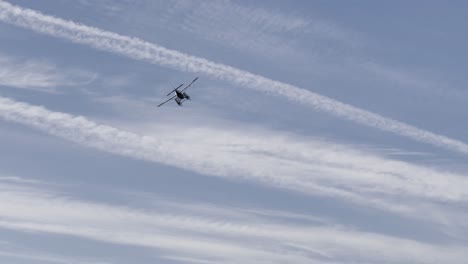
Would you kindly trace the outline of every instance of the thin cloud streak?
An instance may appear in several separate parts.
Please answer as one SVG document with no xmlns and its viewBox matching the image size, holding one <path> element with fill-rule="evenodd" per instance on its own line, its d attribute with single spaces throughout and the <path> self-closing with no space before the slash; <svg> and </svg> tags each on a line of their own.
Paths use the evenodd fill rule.
<svg viewBox="0 0 468 264">
<path fill-rule="evenodd" d="M 438 222 L 438 216 L 444 207 L 431 204 L 436 201 L 453 204 L 466 204 L 468 200 L 468 179 L 461 175 L 429 169 L 402 162 L 389 160 L 344 146 L 310 140 L 299 141 L 295 135 L 281 135 L 265 132 L 260 133 L 262 138 L 255 134 L 244 134 L 230 131 L 191 128 L 190 130 L 176 129 L 182 132 L 176 138 L 173 134 L 175 126 L 164 132 L 164 128 L 157 130 L 153 136 L 144 136 L 105 125 L 101 125 L 82 117 L 57 112 L 0 97 L 0 117 L 5 120 L 26 125 L 79 144 L 107 152 L 137 159 L 160 163 L 208 175 L 237 180 L 246 180 L 272 187 L 281 188 L 310 195 L 331 197 L 419 219 Z M 467 217 L 461 215 L 450 221 L 455 223 Z M 404 205 L 398 202 L 403 198 L 407 201 Z M 444 218 L 443 225 L 451 225 Z"/>
<path fill-rule="evenodd" d="M 66 39 L 76 43 L 89 45 L 97 49 L 111 52 L 135 59 L 183 71 L 202 74 L 215 78 L 233 83 L 240 86 L 249 88 L 287 98 L 294 102 L 299 102 L 324 112 L 358 123 L 436 146 L 468 155 L 468 144 L 445 136 L 440 135 L 352 106 L 289 84 L 277 81 L 229 66 L 207 60 L 202 58 L 189 55 L 138 39 L 125 36 L 65 20 L 52 16 L 48 16 L 36 11 L 19 7 L 4 1 L 0 1 L 0 20 L 6 23 L 12 24 L 56 37 Z"/>
<path fill-rule="evenodd" d="M 468 257 L 467 252 L 462 246 L 454 245 L 449 246 L 428 244 L 421 242 L 373 233 L 364 232 L 330 225 L 310 225 L 280 224 L 267 218 L 260 219 L 252 215 L 243 220 L 234 221 L 220 213 L 216 218 L 205 216 L 199 211 L 195 216 L 190 213 L 175 213 L 170 211 L 133 209 L 72 199 L 52 191 L 28 187 L 25 189 L 20 185 L 4 187 L 0 181 L 0 227 L 20 231 L 32 231 L 73 236 L 105 242 L 163 249 L 163 255 L 174 254 L 183 258 L 205 260 L 216 260 L 225 263 L 318 263 L 343 262 L 351 258 L 362 262 L 415 263 L 438 263 L 443 262 L 460 263 Z M 220 212 L 228 210 L 220 207 Z"/>
<path fill-rule="evenodd" d="M 28 188 L 26 193 L 21 187 L 13 191 L 8 185 L 9 191 L 3 191 L 0 195 L 9 199 L 8 205 L 1 206 L 0 211 L 1 218 L 0 227 L 21 231 L 32 231 L 73 236 L 105 242 L 162 249 L 164 251 L 175 253 L 180 256 L 215 259 L 224 263 L 252 263 L 253 258 L 258 263 L 283 263 L 287 260 L 291 263 L 303 263 L 309 259 L 285 248 L 284 254 L 279 254 L 270 248 L 272 243 L 265 240 L 263 244 L 258 244 L 249 242 L 249 246 L 239 242 L 243 239 L 261 234 L 248 234 L 251 229 L 248 225 L 242 225 L 211 219 L 204 219 L 183 215 L 177 216 L 172 213 L 164 214 L 147 213 L 140 210 L 134 210 L 71 200 L 65 197 L 60 198 L 54 193 L 46 193 Z"/>
<path fill-rule="evenodd" d="M 72 263 L 77 264 L 110 264 L 106 262 L 96 262 L 82 261 L 75 258 L 69 258 L 41 253 L 31 252 L 26 253 L 22 251 L 21 252 L 1 251 L 0 249 L 0 257 L 16 259 L 20 259 L 37 262 L 44 263 L 53 263 L 68 264 Z"/>
</svg>

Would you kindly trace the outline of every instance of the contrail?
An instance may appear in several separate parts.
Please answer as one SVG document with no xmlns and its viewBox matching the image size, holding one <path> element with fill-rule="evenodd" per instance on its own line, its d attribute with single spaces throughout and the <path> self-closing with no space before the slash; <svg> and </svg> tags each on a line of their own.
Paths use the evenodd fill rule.
<svg viewBox="0 0 468 264">
<path fill-rule="evenodd" d="M 20 7 L 0 0 L 0 21 L 19 26 L 38 32 L 79 43 L 89 45 L 97 49 L 111 52 L 135 59 L 144 61 L 178 70 L 200 74 L 229 82 L 245 87 L 285 97 L 293 101 L 299 102 L 312 107 L 317 110 L 332 114 L 341 118 L 426 143 L 468 155 L 468 144 L 445 136 L 436 134 L 399 121 L 388 118 L 298 87 L 285 83 L 277 81 L 223 64 L 213 62 L 206 59 L 186 54 L 135 38 L 130 37 L 65 20 L 57 17 L 49 16 L 33 10 Z"/>
<path fill-rule="evenodd" d="M 295 140 L 287 136 L 271 133 L 261 133 L 263 137 L 231 131 L 193 128 L 179 137 L 171 136 L 173 130 L 160 132 L 154 137 L 141 135 L 91 121 L 83 117 L 48 110 L 42 107 L 16 101 L 0 96 L 0 118 L 41 130 L 49 134 L 95 149 L 136 159 L 159 163 L 196 172 L 205 175 L 221 177 L 238 180 L 246 180 L 267 186 L 285 189 L 310 195 L 324 196 L 400 213 L 399 206 L 392 201 L 391 197 L 406 197 L 408 205 L 415 201 L 436 201 L 465 204 L 468 200 L 468 180 L 463 175 L 435 170 L 399 161 L 394 161 L 363 152 L 353 150 L 348 147 L 311 140 L 307 141 Z"/>
</svg>

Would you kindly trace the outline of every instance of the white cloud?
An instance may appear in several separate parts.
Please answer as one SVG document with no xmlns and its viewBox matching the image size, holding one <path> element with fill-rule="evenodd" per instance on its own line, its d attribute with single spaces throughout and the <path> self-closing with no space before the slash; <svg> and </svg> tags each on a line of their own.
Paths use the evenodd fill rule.
<svg viewBox="0 0 468 264">
<path fill-rule="evenodd" d="M 88 147 L 137 159 L 160 163 L 197 172 L 203 174 L 238 180 L 244 180 L 312 195 L 318 195 L 336 198 L 360 205 L 364 205 L 416 218 L 449 226 L 458 225 L 467 218 L 465 214 L 457 212 L 451 205 L 467 204 L 468 198 L 468 180 L 464 175 L 413 165 L 405 162 L 390 160 L 368 152 L 358 151 L 349 147 L 297 136 L 256 130 L 251 132 L 239 131 L 235 129 L 225 130 L 206 127 L 186 129 L 174 126 L 158 126 L 148 131 L 152 131 L 150 136 L 144 136 L 105 125 L 98 124 L 82 117 L 47 110 L 43 108 L 13 101 L 7 98 L 0 98 L 0 117 L 6 120 L 23 124 Z M 454 216 L 453 219 L 441 218 L 442 213 Z M 438 203 L 448 203 L 439 207 Z M 172 131 L 179 131 L 176 136 Z"/>
<path fill-rule="evenodd" d="M 62 86 L 71 86 L 88 84 L 94 80 L 97 76 L 94 74 L 80 70 L 68 70 L 60 69 L 59 67 L 48 62 L 36 60 L 15 58 L 11 56 L 0 54 L 0 65 L 3 65 L 0 69 L 0 85 L 26 89 L 31 89 L 46 92 L 57 92 L 57 87 Z"/>
<path fill-rule="evenodd" d="M 61 234 L 112 243 L 156 248 L 162 250 L 162 256 L 170 257 L 175 255 L 182 259 L 198 261 L 216 261 L 226 263 L 345 263 L 349 262 L 426 263 L 462 263 L 468 257 L 466 248 L 460 245 L 433 245 L 406 239 L 354 230 L 348 228 L 329 225 L 300 225 L 291 223 L 283 224 L 273 221 L 267 217 L 259 218 L 251 215 L 243 220 L 233 220 L 229 217 L 223 216 L 222 212 L 227 210 L 221 209 L 217 217 L 207 216 L 202 212 L 192 213 L 175 213 L 171 211 L 133 209 L 71 199 L 55 192 L 30 188 L 25 189 L 20 185 L 5 187 L 0 181 L 0 227 L 14 230 Z"/>
<path fill-rule="evenodd" d="M 298 34 L 306 35 L 312 31 L 321 38 L 333 37 L 316 24 L 303 18 L 285 15 L 281 13 L 270 10 L 247 6 L 240 5 L 234 2 L 222 0 L 223 1 L 207 1 L 199 3 L 176 1 L 165 10 L 161 10 L 162 15 L 159 20 L 164 27 L 187 32 L 216 43 L 235 48 L 244 52 L 246 51 L 256 55 L 262 55 L 265 57 L 272 57 L 271 54 L 275 54 L 275 57 L 287 58 L 293 56 L 298 57 L 304 55 L 297 51 L 300 49 L 294 44 L 294 40 L 291 36 Z"/>
<path fill-rule="evenodd" d="M 330 22 L 319 19 L 309 12 L 306 17 L 290 14 L 283 10 L 261 7 L 251 3 L 242 3 L 225 0 L 216 0 L 197 2 L 182 0 L 160 1 L 150 1 L 146 0 L 135 2 L 112 1 L 104 3 L 100 2 L 91 4 L 87 1 L 80 3 L 89 9 L 99 10 L 98 15 L 108 16 L 131 22 L 134 27 L 139 27 L 149 28 L 158 27 L 164 30 L 171 30 L 177 32 L 184 32 L 185 36 L 192 34 L 197 37 L 255 55 L 261 55 L 272 58 L 271 54 L 286 59 L 291 56 L 305 56 L 297 44 L 298 37 L 309 42 L 309 46 L 313 46 L 317 49 L 328 47 L 332 44 L 343 44 L 352 46 L 361 42 L 355 33 L 337 26 Z M 109 7 L 119 12 L 109 12 Z M 317 45 L 322 42 L 328 45 Z"/>
<path fill-rule="evenodd" d="M 409 73 L 409 70 L 401 70 L 374 62 L 369 61 L 362 63 L 354 63 L 357 65 L 378 78 L 382 78 L 386 82 L 390 81 L 393 84 L 399 85 L 411 90 L 419 92 L 424 95 L 428 93 L 436 95 L 438 97 L 445 97 L 453 99 L 464 100 L 468 99 L 468 94 L 466 91 L 459 89 L 455 89 L 440 81 L 428 80 L 429 78 L 433 78 L 434 73 L 430 77 Z"/>
<path fill-rule="evenodd" d="M 70 258 L 39 252 L 30 252 L 18 251 L 20 252 L 2 251 L 0 249 L 0 261 L 2 258 L 13 259 L 20 259 L 37 262 L 44 263 L 51 263 L 68 264 L 72 263 L 77 264 L 108 264 L 105 262 L 98 262 L 82 261 L 75 258 Z"/>
<path fill-rule="evenodd" d="M 376 128 L 416 140 L 462 153 L 468 155 L 468 145 L 463 142 L 440 135 L 391 119 L 379 115 L 285 83 L 277 81 L 232 67 L 185 54 L 134 38 L 129 37 L 68 21 L 55 17 L 44 15 L 38 12 L 12 5 L 4 1 L 0 1 L 0 20 L 12 24 L 57 37 L 67 39 L 74 42 L 89 45 L 95 48 L 127 56 L 131 58 L 148 62 L 184 71 L 198 73 L 222 80 L 231 82 L 238 85 L 284 97 L 294 102 L 300 102 L 313 108 L 357 123 Z"/>
<path fill-rule="evenodd" d="M 53 254 L 49 252 L 45 252 L 41 250 L 36 250 L 32 248 L 27 246 L 23 246 L 17 243 L 5 241 L 0 241 L 0 262 L 5 263 L 11 263 L 11 260 L 22 260 L 30 262 L 32 261 L 35 263 L 51 263 L 68 264 L 72 263 L 79 264 L 108 264 L 108 262 L 83 260 L 79 257 L 70 257 L 65 255 L 61 255 Z M 2 184 L 2 179 L 0 179 L 0 189 L 4 190 L 4 186 Z M 22 191 L 30 191 L 30 188 L 26 188 Z M 16 191 L 23 188 L 15 188 Z"/>
</svg>

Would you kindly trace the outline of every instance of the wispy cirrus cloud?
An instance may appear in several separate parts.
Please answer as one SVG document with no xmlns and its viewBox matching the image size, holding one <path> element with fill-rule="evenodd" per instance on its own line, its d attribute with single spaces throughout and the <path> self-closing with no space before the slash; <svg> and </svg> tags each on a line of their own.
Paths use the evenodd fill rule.
<svg viewBox="0 0 468 264">
<path fill-rule="evenodd" d="M 86 117 L 51 111 L 45 108 L 0 97 L 0 118 L 17 124 L 4 123 L 4 127 L 20 134 L 14 141 L 6 139 L 5 158 L 16 164 L 4 168 L 17 171 L 29 171 L 36 166 L 51 169 L 44 176 L 30 177 L 0 176 L 0 233 L 3 238 L 15 243 L 24 239 L 30 245 L 39 240 L 37 251 L 21 248 L 11 251 L 0 242 L 0 258 L 5 262 L 88 263 L 93 257 L 80 258 L 77 254 L 95 254 L 122 263 L 135 252 L 142 253 L 149 262 L 210 263 L 462 263 L 467 257 L 468 213 L 468 184 L 466 170 L 445 164 L 432 164 L 426 160 L 424 165 L 393 160 L 385 150 L 333 143 L 323 139 L 270 130 L 237 122 L 218 121 L 201 114 L 199 110 L 220 111 L 211 104 L 199 104 L 207 99 L 198 97 L 189 107 L 171 113 L 172 122 L 165 120 L 163 108 L 162 115 L 147 106 L 153 99 L 138 97 L 140 110 L 151 112 L 151 117 L 133 118 L 131 123 L 121 115 L 106 116 L 86 107 Z M 24 13 L 37 18 L 37 13 L 19 8 L 11 19 L 27 27 L 40 28 L 50 34 L 133 58 L 204 74 L 282 96 L 339 116 L 357 113 L 316 96 L 313 104 L 306 91 L 298 91 L 260 76 L 175 52 L 155 51 L 157 45 L 108 32 L 75 24 L 52 17 L 42 20 L 16 18 Z M 245 36 L 258 34 L 265 43 L 279 43 L 269 37 L 287 33 L 306 34 L 304 26 L 311 27 L 307 20 L 295 21 L 276 12 L 263 14 L 263 10 L 237 2 L 226 1 L 229 11 L 212 9 L 189 11 L 181 25 L 190 33 L 204 35 L 209 41 L 232 42 L 234 35 L 211 35 L 203 29 L 212 22 L 220 31 L 230 23 L 222 24 L 222 11 L 228 22 L 246 28 L 257 25 L 258 31 L 239 32 Z M 138 87 L 132 91 L 132 96 L 149 86 L 128 77 L 106 83 L 95 83 L 92 96 L 77 100 L 99 100 L 103 87 Z M 426 86 L 409 75 L 401 75 L 375 64 L 359 65 L 383 79 L 396 80 L 402 84 Z M 50 145 L 64 143 L 51 139 L 50 134 L 92 149 L 158 164 L 149 164 L 81 150 L 65 144 L 59 151 Z M 51 154 L 59 155 L 67 151 L 75 163 L 93 160 L 72 173 L 80 178 L 52 175 L 57 172 L 69 173 L 70 163 L 49 159 Z M 41 182 L 39 177 L 44 177 L 89 183 L 89 188 L 80 185 L 72 188 Z M 137 189 L 162 190 L 177 198 L 160 206 L 157 192 L 141 196 Z M 367 119 L 371 126 L 382 126 L 401 133 L 395 122 L 379 116 L 381 123 Z M 120 103 L 125 100 L 110 90 L 115 104 L 129 115 L 139 115 Z M 221 201 L 231 204 L 262 204 L 261 209 L 226 207 Z M 74 255 L 70 257 L 42 251 L 45 247 L 54 251 L 62 249 Z M 131 202 L 114 188 L 136 193 Z M 38 129 L 44 142 L 37 147 L 35 133 L 27 128 Z M 449 150 L 458 147 L 463 151 L 464 142 L 449 141 Z M 198 199 L 203 200 L 215 196 L 215 204 L 191 203 Z M 242 12 L 253 18 L 244 24 L 233 21 L 242 17 Z M 268 118 L 275 116 L 270 112 L 277 104 L 262 108 Z M 187 123 L 178 119 L 186 113 L 192 113 L 183 118 L 199 117 Z M 443 140 L 430 132 L 423 140 Z M 171 172 L 177 172 L 160 178 L 141 178 L 142 174 L 152 177 Z M 41 101 L 50 109 L 59 107 L 46 99 Z M 0 0 L 0 19 L 8 10 Z M 92 249 L 74 248 L 74 244 L 91 245 Z M 297 109 L 285 104 L 285 113 Z M 110 68 L 108 72 L 134 65 L 118 65 L 123 67 Z M 183 171 L 164 168 L 161 164 L 176 167 Z M 179 200 L 182 191 L 190 202 Z M 286 208 L 295 212 L 274 210 L 268 208 Z M 199 17 L 214 10 L 215 16 Z M 237 48 L 250 43 L 231 43 Z M 107 20 L 87 14 L 88 19 Z M 175 13 L 167 16 L 168 21 L 177 17 Z M 94 163 L 93 155 L 104 159 Z M 286 129 L 298 130 L 297 123 Z M 165 188 L 168 178 L 173 189 Z M 193 187 L 182 181 L 188 177 Z M 199 195 L 213 186 L 220 187 Z M 234 99 L 221 91 L 218 95 Z M 98 174 L 102 169 L 113 173 Z M 99 110 L 107 111 L 100 102 Z M 27 33 L 20 31 L 20 36 L 27 37 Z M 121 11 L 109 7 L 110 12 Z M 202 89 L 197 96 L 205 96 Z M 113 192 L 115 200 L 106 191 Z M 222 177 L 217 180 L 206 176 Z M 84 0 L 88 5 L 96 2 Z M 154 59 L 156 53 L 163 56 Z"/>
<path fill-rule="evenodd" d="M 49 263 L 68 264 L 72 263 L 81 264 L 108 264 L 108 262 L 104 262 L 84 261 L 77 258 L 65 257 L 63 256 L 53 255 L 41 252 L 36 252 L 26 251 L 26 253 L 24 249 L 20 249 L 22 250 L 14 251 L 11 250 L 5 251 L 0 250 L 0 257 L 8 259 L 31 261 L 45 263 Z"/>
<path fill-rule="evenodd" d="M 55 254 L 41 250 L 37 250 L 28 246 L 24 246 L 20 244 L 3 241 L 0 240 L 0 258 L 4 261 L 17 261 L 25 261 L 37 263 L 48 263 L 67 264 L 71 263 L 82 264 L 109 264 L 109 262 L 101 261 L 93 261 L 85 260 L 80 257 L 70 257 L 65 255 Z M 14 190 L 24 192 L 33 192 L 39 189 L 30 189 L 28 185 L 23 188 L 22 182 L 15 185 Z M 7 188 L 9 192 L 13 190 L 8 182 L 6 186 L 3 183 L 4 176 L 0 176 L 0 188 L 3 192 Z M 47 184 L 49 183 L 41 182 L 43 184 Z M 14 176 L 14 178 L 22 178 L 18 177 Z M 30 181 L 27 178 L 26 181 Z"/>
<path fill-rule="evenodd" d="M 244 51 L 249 51 L 253 54 L 269 57 L 273 54 L 280 57 L 295 56 L 303 56 L 306 52 L 294 42 L 298 35 L 304 39 L 318 50 L 325 48 L 324 43 L 340 44 L 352 44 L 358 42 L 356 34 L 338 27 L 330 22 L 326 22 L 316 18 L 309 17 L 307 18 L 285 14 L 276 10 L 271 10 L 250 5 L 243 5 L 227 0 L 194 3 L 186 1 L 175 1 L 162 11 L 161 24 L 167 27 L 187 32 L 217 43 Z"/>
<path fill-rule="evenodd" d="M 49 62 L 29 59 L 22 59 L 7 55 L 0 54 L 0 63 L 2 66 L 0 69 L 0 85 L 18 88 L 35 90 L 45 92 L 58 92 L 56 87 L 72 86 L 89 84 L 96 79 L 97 75 L 86 71 L 73 69 L 63 69 Z"/>
<path fill-rule="evenodd" d="M 192 56 L 135 38 L 128 37 L 54 17 L 45 15 L 33 10 L 27 9 L 12 5 L 4 1 L 0 1 L 0 20 L 12 24 L 56 37 L 70 40 L 77 43 L 86 44 L 98 49 L 108 51 L 135 59 L 140 60 L 183 71 L 198 73 L 222 80 L 231 82 L 237 85 L 284 97 L 294 102 L 299 102 L 312 108 L 321 111 L 364 125 L 375 128 L 436 146 L 441 147 L 464 154 L 468 154 L 468 144 L 442 135 L 437 134 L 355 107 L 292 85 L 277 81 L 232 67 L 214 62 L 198 57 Z"/>
<path fill-rule="evenodd" d="M 198 2 L 193 2 L 184 0 L 123 2 L 110 0 L 105 2 L 80 1 L 81 5 L 91 11 L 97 11 L 98 15 L 114 18 L 118 17 L 120 21 L 131 22 L 137 28 L 156 28 L 178 32 L 214 43 L 256 56 L 260 55 L 265 59 L 274 57 L 286 59 L 303 57 L 307 53 L 302 46 L 298 45 L 298 37 L 307 42 L 309 47 L 313 46 L 315 51 L 313 55 L 330 54 L 330 46 L 352 46 L 362 43 L 357 33 L 340 27 L 329 21 L 325 21 L 308 12 L 306 17 L 295 14 L 288 14 L 272 8 L 259 7 L 254 4 L 241 3 L 227 0 L 214 0 Z M 325 52 L 318 52 L 318 50 L 328 50 Z"/>
<path fill-rule="evenodd" d="M 161 250 L 161 257 L 171 259 L 175 256 L 184 263 L 192 261 L 234 263 L 335 263 L 346 262 L 350 258 L 359 262 L 418 263 L 439 263 L 444 260 L 453 263 L 461 263 L 468 257 L 465 248 L 460 245 L 434 245 L 412 240 L 351 229 L 346 227 L 327 224 L 283 224 L 267 217 L 260 217 L 241 212 L 247 218 L 234 220 L 230 216 L 223 215 L 223 211 L 233 210 L 230 208 L 225 210 L 221 207 L 216 217 L 206 215 L 202 212 L 179 212 L 145 209 L 135 209 L 74 199 L 47 189 L 23 188 L 21 184 L 4 186 L 0 180 L 0 218 L 0 227 L 18 231 L 33 231 L 48 234 L 57 234 L 94 240 L 102 242 L 153 248 Z"/>
<path fill-rule="evenodd" d="M 246 180 L 273 187 L 282 188 L 309 195 L 330 197 L 355 204 L 368 206 L 404 216 L 444 225 L 466 227 L 462 224 L 467 215 L 457 212 L 457 205 L 466 205 L 468 201 L 468 179 L 463 175 L 414 165 L 404 162 L 391 160 L 369 152 L 359 151 L 347 146 L 286 134 L 274 133 L 266 131 L 246 132 L 239 132 L 234 129 L 226 130 L 203 127 L 193 127 L 189 130 L 167 125 L 146 130 L 146 135 L 141 135 L 91 121 L 83 117 L 50 111 L 44 108 L 14 101 L 7 98 L 0 98 L 0 117 L 5 120 L 23 124 L 79 144 L 104 151 L 137 159 L 160 163 L 208 175 L 237 180 Z M 444 214 L 454 216 L 449 219 L 439 217 Z M 182 131 L 174 136 L 173 130 Z M 405 204 L 400 203 L 400 199 L 405 199 Z"/>
<path fill-rule="evenodd" d="M 433 94 L 439 97 L 445 97 L 464 101 L 468 98 L 468 94 L 465 90 L 449 87 L 444 83 L 440 81 L 430 80 L 430 77 L 411 73 L 406 69 L 401 70 L 396 68 L 370 61 L 361 63 L 355 63 L 359 66 L 375 77 L 380 78 L 397 86 L 405 87 L 405 89 L 413 90 L 421 93 L 421 95 Z"/>
</svg>

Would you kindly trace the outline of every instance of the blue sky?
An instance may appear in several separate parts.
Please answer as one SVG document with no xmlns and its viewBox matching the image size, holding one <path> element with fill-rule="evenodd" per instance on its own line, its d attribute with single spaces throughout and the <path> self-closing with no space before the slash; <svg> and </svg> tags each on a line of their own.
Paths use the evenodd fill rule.
<svg viewBox="0 0 468 264">
<path fill-rule="evenodd" d="M 419 1 L 343 1 L 255 1 L 116 0 L 94 1 L 57 0 L 53 1 L 0 1 L 0 197 L 0 262 L 11 263 L 418 263 L 463 263 L 468 257 L 468 182 L 466 118 L 468 111 L 464 53 L 467 4 L 463 2 Z M 174 101 L 156 109 L 173 87 L 197 77 L 201 77 L 188 91 L 193 99 L 179 108 Z"/>
</svg>

